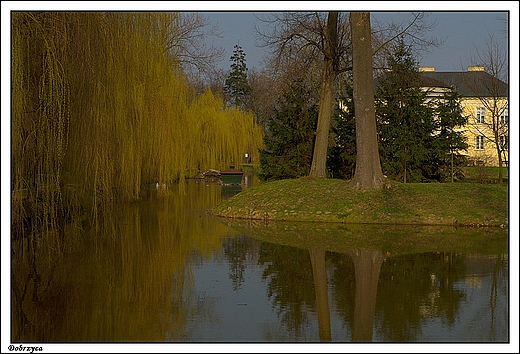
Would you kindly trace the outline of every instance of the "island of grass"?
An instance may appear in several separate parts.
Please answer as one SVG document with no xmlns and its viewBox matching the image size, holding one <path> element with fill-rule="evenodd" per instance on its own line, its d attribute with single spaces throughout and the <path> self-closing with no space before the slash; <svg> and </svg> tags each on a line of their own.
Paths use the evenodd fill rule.
<svg viewBox="0 0 520 354">
<path fill-rule="evenodd" d="M 250 188 L 223 201 L 212 210 L 212 214 L 228 218 L 281 221 L 327 222 L 354 224 L 392 224 L 407 225 L 411 224 L 508 227 L 508 190 L 507 185 L 467 183 L 403 183 L 388 181 L 383 189 L 375 190 L 357 190 L 350 188 L 347 180 L 302 177 L 297 179 L 288 179 L 264 183 Z"/>
</svg>

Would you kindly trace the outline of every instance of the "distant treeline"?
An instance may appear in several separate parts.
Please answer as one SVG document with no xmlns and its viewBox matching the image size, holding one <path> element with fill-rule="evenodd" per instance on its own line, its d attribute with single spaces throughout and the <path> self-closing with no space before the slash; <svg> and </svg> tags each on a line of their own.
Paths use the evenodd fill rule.
<svg viewBox="0 0 520 354">
<path fill-rule="evenodd" d="M 12 12 L 12 224 L 19 232 L 23 224 L 32 228 L 44 225 L 50 228 L 63 218 L 96 211 L 111 201 L 137 200 L 146 184 L 178 181 L 208 168 L 225 169 L 232 162 L 239 162 L 246 152 L 254 161 L 258 159 L 258 148 L 262 146 L 262 130 L 256 125 L 253 113 L 226 107 L 221 98 L 209 91 L 197 97 L 184 78 L 175 50 L 175 32 L 179 33 L 179 14 L 167 12 Z"/>
</svg>

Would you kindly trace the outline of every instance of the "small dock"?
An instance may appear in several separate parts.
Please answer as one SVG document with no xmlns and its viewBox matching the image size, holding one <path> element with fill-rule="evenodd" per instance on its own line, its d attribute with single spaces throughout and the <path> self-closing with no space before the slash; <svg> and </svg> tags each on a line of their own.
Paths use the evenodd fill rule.
<svg viewBox="0 0 520 354">
<path fill-rule="evenodd" d="M 239 170 L 235 169 L 234 165 L 230 165 L 230 169 L 226 170 L 220 172 L 220 176 L 223 184 L 226 185 L 238 185 L 242 184 L 242 180 L 244 173 L 242 170 Z"/>
</svg>

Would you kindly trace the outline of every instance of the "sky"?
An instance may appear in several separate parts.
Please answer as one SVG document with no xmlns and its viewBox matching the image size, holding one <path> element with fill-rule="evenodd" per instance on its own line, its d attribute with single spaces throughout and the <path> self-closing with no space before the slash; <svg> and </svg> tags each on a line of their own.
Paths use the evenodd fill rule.
<svg viewBox="0 0 520 354">
<path fill-rule="evenodd" d="M 217 24 L 222 32 L 222 38 L 208 38 L 208 42 L 225 49 L 225 54 L 219 64 L 220 68 L 227 70 L 231 64 L 230 59 L 235 44 L 240 44 L 246 55 L 247 67 L 260 69 L 261 61 L 265 54 L 265 49 L 258 47 L 254 35 L 254 24 L 263 25 L 254 15 L 278 11 L 321 11 L 336 10 L 340 11 L 363 10 L 372 12 L 372 21 L 398 21 L 409 15 L 411 11 L 423 11 L 430 12 L 428 20 L 437 24 L 434 30 L 429 35 L 441 39 L 445 39 L 445 43 L 428 54 L 424 53 L 422 58 L 417 58 L 421 66 L 434 66 L 437 71 L 457 71 L 464 70 L 471 64 L 476 48 L 482 48 L 489 35 L 494 35 L 494 40 L 508 48 L 507 27 L 499 18 L 507 18 L 507 10 L 512 11 L 510 17 L 512 53 L 518 63 L 518 1 L 418 1 L 414 2 L 384 1 L 301 1 L 297 2 L 275 1 L 244 1 L 240 2 L 226 1 L 215 2 L 209 1 L 131 1 L 127 2 L 107 1 L 42 2 L 2 1 L 2 17 L 6 16 L 5 10 L 15 9 L 26 10 L 104 10 L 169 11 L 203 12 L 208 18 L 211 24 Z"/>
<path fill-rule="evenodd" d="M 485 44 L 490 35 L 494 35 L 494 40 L 504 48 L 508 48 L 507 25 L 499 19 L 508 19 L 507 11 L 497 12 L 486 11 L 482 12 L 456 12 L 436 11 L 428 14 L 428 22 L 436 23 L 435 29 L 427 35 L 445 40 L 441 47 L 433 48 L 431 53 L 423 53 L 422 58 L 417 58 L 421 66 L 434 66 L 436 71 L 457 71 L 466 70 L 467 66 L 471 65 L 477 49 L 485 52 Z M 266 53 L 264 48 L 259 47 L 254 37 L 254 24 L 260 26 L 265 25 L 257 19 L 258 15 L 267 14 L 260 12 L 203 12 L 211 24 L 217 24 L 224 37 L 208 39 L 208 43 L 225 48 L 226 53 L 219 66 L 228 70 L 231 63 L 230 59 L 235 44 L 240 44 L 246 55 L 246 63 L 249 68 L 261 69 L 261 60 Z M 400 12 L 372 12 L 371 22 L 399 22 L 412 14 L 409 10 Z"/>
</svg>

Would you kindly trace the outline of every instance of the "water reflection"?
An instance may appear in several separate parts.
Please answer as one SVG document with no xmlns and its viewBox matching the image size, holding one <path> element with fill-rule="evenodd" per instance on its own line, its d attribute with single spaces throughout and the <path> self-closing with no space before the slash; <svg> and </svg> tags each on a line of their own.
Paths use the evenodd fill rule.
<svg viewBox="0 0 520 354">
<path fill-rule="evenodd" d="M 321 342 L 445 342 L 449 341 L 492 342 L 508 342 L 508 237 L 506 229 L 476 230 L 432 227 L 409 227 L 292 223 L 257 223 L 211 217 L 206 210 L 227 197 L 219 184 L 190 181 L 184 186 L 171 186 L 160 198 L 152 194 L 141 202 L 119 206 L 106 212 L 97 228 L 86 225 L 69 225 L 62 232 L 63 243 L 59 252 L 45 243 L 31 244 L 25 239 L 14 241 L 12 263 L 12 342 L 19 342 Z"/>
<path fill-rule="evenodd" d="M 310 249 L 309 251 L 312 267 L 316 301 L 316 308 L 318 317 L 319 333 L 320 341 L 325 342 L 332 341 L 330 323 L 330 312 L 328 300 L 328 294 L 325 255 L 325 251 L 318 249 Z"/>
<path fill-rule="evenodd" d="M 508 279 L 507 232 L 499 229 L 476 230 L 445 227 L 422 227 L 312 224 L 300 223 L 265 223 L 239 220 L 226 220 L 227 224 L 256 239 L 262 240 L 261 249 L 268 248 L 269 259 L 259 258 L 266 266 L 268 294 L 280 300 L 274 303 L 285 326 L 292 330 L 293 340 L 300 341 L 309 320 L 309 314 L 317 314 L 320 341 L 387 342 L 481 342 L 508 341 Z M 345 332 L 332 333 L 339 326 L 348 328 Z M 468 293 L 475 293 L 472 300 L 468 302 Z M 472 323 L 462 319 L 472 315 Z M 276 240 L 276 245 L 265 240 Z M 502 304 L 497 308 L 497 298 Z M 281 250 L 283 256 L 275 256 Z M 477 292 L 473 284 L 479 284 Z"/>
</svg>

